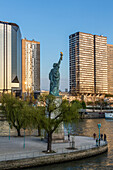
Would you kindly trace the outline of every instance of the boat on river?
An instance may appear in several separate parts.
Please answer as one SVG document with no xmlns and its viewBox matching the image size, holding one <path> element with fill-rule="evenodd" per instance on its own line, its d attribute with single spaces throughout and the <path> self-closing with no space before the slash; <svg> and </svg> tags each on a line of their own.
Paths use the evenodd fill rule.
<svg viewBox="0 0 113 170">
<path fill-rule="evenodd" d="M 105 112 L 105 118 L 108 119 L 113 119 L 113 111 L 109 111 Z"/>
</svg>

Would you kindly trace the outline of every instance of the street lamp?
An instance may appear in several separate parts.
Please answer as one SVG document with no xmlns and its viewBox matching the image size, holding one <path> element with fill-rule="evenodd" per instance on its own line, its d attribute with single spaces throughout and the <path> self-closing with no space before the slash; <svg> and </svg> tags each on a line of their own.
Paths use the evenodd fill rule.
<svg viewBox="0 0 113 170">
<path fill-rule="evenodd" d="M 25 129 L 27 128 L 24 128 L 24 141 L 23 148 L 25 148 Z"/>
<path fill-rule="evenodd" d="M 100 130 L 101 124 L 98 124 L 99 132 L 99 140 L 100 138 Z"/>
<path fill-rule="evenodd" d="M 10 127 L 11 123 L 9 123 L 9 141 L 10 139 Z"/>
</svg>

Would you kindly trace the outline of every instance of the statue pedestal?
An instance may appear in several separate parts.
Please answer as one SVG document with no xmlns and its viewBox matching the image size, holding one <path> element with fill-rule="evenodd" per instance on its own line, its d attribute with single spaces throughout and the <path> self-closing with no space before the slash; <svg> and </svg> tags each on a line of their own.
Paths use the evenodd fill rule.
<svg viewBox="0 0 113 170">
<path fill-rule="evenodd" d="M 58 128 L 56 133 L 55 131 L 52 136 L 52 143 L 59 143 L 64 142 L 64 128 L 63 123 L 61 123 Z"/>
<path fill-rule="evenodd" d="M 62 121 L 61 123 L 56 130 L 52 135 L 52 143 L 64 142 L 64 126 Z M 56 109 L 52 112 L 51 117 L 51 119 L 53 119 L 60 113 L 59 108 L 60 104 L 61 106 L 62 100 L 62 96 L 57 96 L 56 98 L 55 96 L 54 102 L 56 106 Z"/>
<path fill-rule="evenodd" d="M 53 133 L 52 138 L 52 143 L 64 142 L 64 128 L 63 121 L 58 127 L 56 131 L 56 132 Z M 53 118 L 59 114 L 59 106 L 61 105 L 62 101 L 62 96 L 57 96 L 55 99 L 56 106 L 57 108 L 52 114 L 52 116 Z"/>
</svg>

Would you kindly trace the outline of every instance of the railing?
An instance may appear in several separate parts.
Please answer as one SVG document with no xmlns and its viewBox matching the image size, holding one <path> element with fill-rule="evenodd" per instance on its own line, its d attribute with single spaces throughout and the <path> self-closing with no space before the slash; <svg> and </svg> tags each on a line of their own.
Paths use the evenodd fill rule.
<svg viewBox="0 0 113 170">
<path fill-rule="evenodd" d="M 49 153 L 39 152 L 35 152 L 37 151 L 32 152 L 28 152 L 22 153 L 18 152 L 17 154 L 17 152 L 13 154 L 0 154 L 0 161 L 16 160 L 22 159 L 33 158 L 46 156 L 65 153 L 70 153 L 83 150 L 87 150 L 93 148 L 99 147 L 99 146 L 93 145 L 89 145 L 79 146 L 74 148 L 70 148 L 70 144 L 68 148 L 64 148 L 54 149 L 55 153 L 51 153 L 47 154 Z M 103 142 L 105 143 L 100 143 L 100 146 L 104 146 L 107 144 L 107 141 Z"/>
</svg>

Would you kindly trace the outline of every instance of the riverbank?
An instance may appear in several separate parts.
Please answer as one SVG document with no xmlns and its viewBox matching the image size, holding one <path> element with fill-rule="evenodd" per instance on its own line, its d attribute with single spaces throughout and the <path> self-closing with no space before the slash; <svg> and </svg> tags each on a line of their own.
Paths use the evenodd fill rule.
<svg viewBox="0 0 113 170">
<path fill-rule="evenodd" d="M 105 113 L 103 112 L 85 112 L 87 113 L 82 113 L 81 116 L 81 118 L 86 119 L 94 119 L 105 118 Z"/>
<path fill-rule="evenodd" d="M 100 143 L 100 147 L 98 147 L 97 148 L 95 140 L 91 137 L 77 136 L 72 137 L 71 135 L 70 140 L 71 142 L 73 137 L 73 141 L 75 141 L 74 149 L 71 148 L 71 143 L 69 142 L 65 143 L 52 144 L 52 148 L 55 152 L 56 153 L 48 154 L 43 152 L 41 152 L 46 150 L 47 144 L 45 141 L 41 141 L 40 138 L 36 137 L 26 137 L 25 142 L 24 144 L 24 138 L 12 137 L 11 136 L 10 141 L 8 137 L 0 137 L 0 169 L 12 169 L 17 168 L 21 169 L 27 167 L 39 166 L 56 163 L 60 162 L 64 162 L 73 160 L 82 159 L 86 157 L 88 157 L 100 154 L 107 151 L 108 147 L 105 141 L 102 140 Z M 66 135 L 65 140 L 67 140 L 67 136 Z"/>
</svg>

